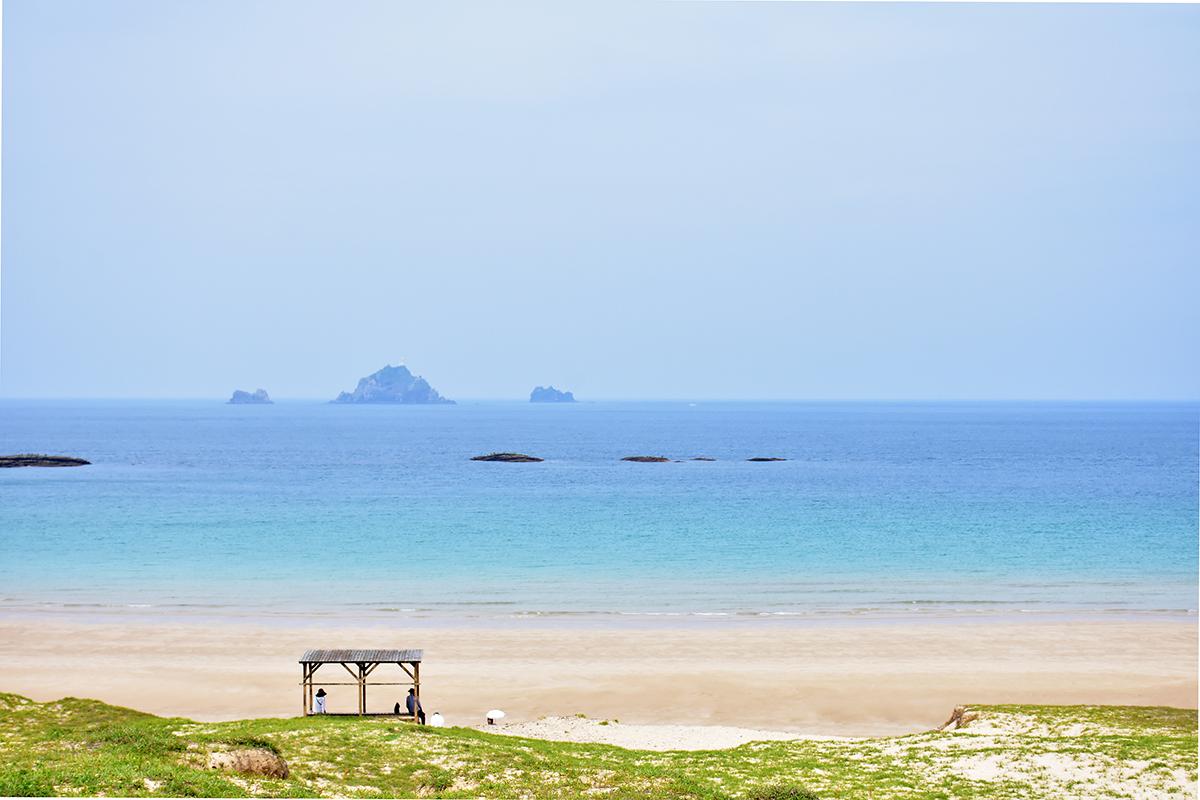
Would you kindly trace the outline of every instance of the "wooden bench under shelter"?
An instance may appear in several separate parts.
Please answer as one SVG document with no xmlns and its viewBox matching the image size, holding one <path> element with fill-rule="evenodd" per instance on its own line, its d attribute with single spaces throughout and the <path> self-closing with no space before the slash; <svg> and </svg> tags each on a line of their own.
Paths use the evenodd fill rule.
<svg viewBox="0 0 1200 800">
<path fill-rule="evenodd" d="M 322 685 L 357 686 L 358 716 L 379 715 L 395 716 L 390 712 L 377 712 L 373 714 L 367 711 L 367 686 L 411 686 L 419 700 L 420 694 L 420 666 L 424 652 L 419 649 L 311 649 L 306 651 L 299 660 L 302 670 L 302 715 L 313 715 L 314 702 L 315 674 L 320 667 L 327 664 L 340 664 L 353 680 L 349 681 L 321 681 Z M 392 682 L 367 680 L 377 668 L 384 664 L 396 664 L 410 680 Z M 407 711 L 405 701 L 401 699 L 402 717 L 413 718 Z"/>
</svg>

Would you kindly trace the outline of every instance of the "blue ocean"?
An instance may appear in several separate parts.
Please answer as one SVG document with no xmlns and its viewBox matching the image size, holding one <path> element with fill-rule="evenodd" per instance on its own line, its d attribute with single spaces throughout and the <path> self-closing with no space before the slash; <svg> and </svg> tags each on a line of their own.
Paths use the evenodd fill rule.
<svg viewBox="0 0 1200 800">
<path fill-rule="evenodd" d="M 268 406 L 230 406 L 217 401 L 34 401 L 0 400 L 0 453 L 39 452 L 82 456 L 94 464 L 80 468 L 0 470 L 0 608 L 168 608 L 190 613 L 483 617 L 540 615 L 863 616 L 1058 614 L 1196 614 L 1198 445 L 1200 409 L 1196 404 L 603 402 L 557 405 L 483 401 L 449 406 L 359 406 L 295 400 Z M 469 458 L 493 451 L 517 451 L 545 458 L 541 464 L 480 463 Z M 628 463 L 621 457 L 646 454 L 680 459 L 667 463 Z M 749 457 L 779 457 L 787 461 L 750 463 Z"/>
</svg>

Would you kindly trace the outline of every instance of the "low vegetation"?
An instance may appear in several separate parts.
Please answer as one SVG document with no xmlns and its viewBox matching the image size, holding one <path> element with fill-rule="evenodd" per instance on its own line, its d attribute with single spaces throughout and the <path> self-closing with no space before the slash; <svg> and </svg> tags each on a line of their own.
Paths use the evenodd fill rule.
<svg viewBox="0 0 1200 800">
<path fill-rule="evenodd" d="M 724 751 L 646 752 L 601 745 L 552 742 L 495 735 L 469 729 L 418 727 L 387 718 L 323 717 L 208 723 L 158 717 L 89 700 L 72 699 L 39 704 L 17 695 L 0 694 L 0 795 L 467 797 L 532 798 L 591 796 L 618 798 L 737 798 L 769 800 L 920 798 L 1195 798 L 1197 769 L 1197 712 L 1171 708 L 992 706 L 971 707 L 980 716 L 962 730 L 870 739 L 752 743 Z M 275 753 L 287 762 L 286 779 L 208 769 L 212 755 L 244 749 Z"/>
</svg>

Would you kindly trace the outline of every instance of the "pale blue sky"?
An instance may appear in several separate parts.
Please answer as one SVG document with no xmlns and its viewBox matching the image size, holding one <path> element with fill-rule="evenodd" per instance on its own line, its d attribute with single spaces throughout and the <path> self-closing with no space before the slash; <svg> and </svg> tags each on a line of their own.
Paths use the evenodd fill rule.
<svg viewBox="0 0 1200 800">
<path fill-rule="evenodd" d="M 1200 388 L 1200 7 L 1088 5 L 304 3 L 9 0 L 4 5 L 3 238 L 0 392 L 8 396 L 215 396 L 262 386 L 276 396 L 331 398 L 385 363 L 406 363 L 449 398 L 522 397 L 538 382 L 572 389 L 581 398 L 1197 398 Z"/>
</svg>

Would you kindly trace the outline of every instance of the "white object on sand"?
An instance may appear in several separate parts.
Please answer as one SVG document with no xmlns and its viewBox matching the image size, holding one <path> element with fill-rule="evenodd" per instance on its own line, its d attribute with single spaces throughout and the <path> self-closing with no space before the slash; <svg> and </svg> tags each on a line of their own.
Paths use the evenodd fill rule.
<svg viewBox="0 0 1200 800">
<path fill-rule="evenodd" d="M 504 711 L 497 709 L 492 709 L 486 713 L 486 720 L 489 725 L 494 725 L 497 720 L 503 719 L 506 715 Z"/>
<path fill-rule="evenodd" d="M 427 724 L 432 727 L 444 727 L 444 719 L 440 713 L 435 711 L 428 719 Z"/>
</svg>

